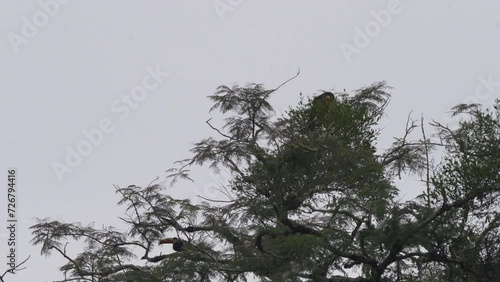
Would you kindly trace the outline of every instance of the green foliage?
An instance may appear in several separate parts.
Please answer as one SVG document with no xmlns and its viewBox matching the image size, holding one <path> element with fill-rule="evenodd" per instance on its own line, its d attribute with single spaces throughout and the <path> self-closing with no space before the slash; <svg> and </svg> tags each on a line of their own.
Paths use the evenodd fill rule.
<svg viewBox="0 0 500 282">
<path fill-rule="evenodd" d="M 168 170 L 171 184 L 182 178 L 190 180 L 189 167 L 207 165 L 217 172 L 226 171 L 233 177 L 221 190 L 220 199 L 208 199 L 199 205 L 169 196 L 165 185 L 153 184 L 146 187 L 131 186 L 117 189 L 122 198 L 118 204 L 125 206 L 125 214 L 119 218 L 130 227 L 123 233 L 110 228 L 96 229 L 92 226 L 44 220 L 33 226 L 33 244 L 41 245 L 42 254 L 50 255 L 54 250 L 69 261 L 61 269 L 69 279 L 85 279 L 89 281 L 246 281 L 253 276 L 262 281 L 491 281 L 498 277 L 500 266 L 500 220 L 499 211 L 500 175 L 500 118 L 498 101 L 492 110 L 482 110 L 479 105 L 458 105 L 455 110 L 466 117 L 455 131 L 434 122 L 439 140 L 433 141 L 426 137 L 422 126 L 409 119 L 404 136 L 395 139 L 394 144 L 381 155 L 377 155 L 376 144 L 380 131 L 377 126 L 390 99 L 385 82 L 379 82 L 350 94 L 334 93 L 335 99 L 303 101 L 276 120 L 268 98 L 278 89 L 268 90 L 258 84 L 231 87 L 221 86 L 209 97 L 214 104 L 210 111 L 218 110 L 225 115 L 222 127 L 213 126 L 210 119 L 207 123 L 217 135 L 197 142 L 192 149 L 193 157 L 179 162 L 177 167 Z M 412 201 L 397 202 L 398 190 L 393 184 L 394 178 L 405 173 L 424 176 L 425 192 Z M 165 237 L 179 237 L 184 243 L 182 252 L 161 254 L 157 241 Z M 86 248 L 74 256 L 66 250 L 67 240 L 84 240 Z M 438 166 L 431 166 L 432 151 L 441 147 L 445 155 Z M 421 128 L 423 136 L 417 140 L 408 140 L 416 128 Z"/>
</svg>

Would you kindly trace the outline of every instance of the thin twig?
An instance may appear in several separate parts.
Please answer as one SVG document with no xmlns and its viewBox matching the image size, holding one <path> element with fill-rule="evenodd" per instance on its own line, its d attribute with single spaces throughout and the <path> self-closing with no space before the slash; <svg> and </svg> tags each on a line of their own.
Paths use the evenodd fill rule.
<svg viewBox="0 0 500 282">
<path fill-rule="evenodd" d="M 429 152 L 428 147 L 427 140 L 424 127 L 424 118 L 422 114 L 421 119 L 421 127 L 422 133 L 424 140 L 424 145 L 426 157 L 426 177 L 427 197 L 427 205 L 430 209 L 430 176 L 429 157 Z"/>
<path fill-rule="evenodd" d="M 287 80 L 274 89 L 268 92 L 263 98 L 264 101 L 271 93 L 275 92 L 280 88 L 292 80 L 299 76 L 300 72 L 300 67 L 298 67 L 298 70 L 295 76 L 292 77 Z"/>
<path fill-rule="evenodd" d="M 0 277 L 0 281 L 3 282 L 4 282 L 4 279 L 3 279 L 7 273 L 14 273 L 14 270 L 22 270 L 26 268 L 18 268 L 21 266 L 27 261 L 31 258 L 30 257 L 29 255 L 25 260 L 20 263 L 12 268 L 5 271 Z"/>
<path fill-rule="evenodd" d="M 206 121 L 206 122 L 212 129 L 216 131 L 222 136 L 227 138 L 231 140 L 237 140 L 233 137 L 223 133 L 217 128 L 211 125 L 210 122 L 213 119 L 211 118 Z"/>
</svg>

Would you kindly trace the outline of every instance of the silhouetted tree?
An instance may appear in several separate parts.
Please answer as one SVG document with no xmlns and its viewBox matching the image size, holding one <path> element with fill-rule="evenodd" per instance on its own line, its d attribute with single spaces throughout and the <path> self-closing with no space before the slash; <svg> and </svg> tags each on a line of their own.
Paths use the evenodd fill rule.
<svg viewBox="0 0 500 282">
<path fill-rule="evenodd" d="M 216 172 L 223 168 L 232 174 L 231 182 L 220 190 L 225 199 L 207 199 L 201 204 L 194 204 L 188 199 L 175 199 L 169 195 L 169 186 L 154 182 L 146 187 L 132 186 L 115 189 L 121 196 L 120 204 L 126 207 L 125 215 L 119 218 L 131 227 L 125 233 L 110 227 L 99 228 L 44 219 L 33 226 L 33 244 L 40 245 L 42 254 L 50 255 L 54 251 L 69 261 L 61 267 L 67 281 L 231 281 L 246 281 L 252 276 L 261 281 L 494 281 L 500 274 L 499 198 L 500 186 L 500 106 L 498 100 L 492 110 L 483 110 L 477 105 L 460 105 L 455 108 L 456 114 L 466 115 L 455 131 L 435 122 L 431 124 L 437 129 L 436 141 L 426 138 L 423 124 L 409 118 L 404 136 L 396 139 L 393 145 L 382 153 L 377 153 L 376 142 L 380 132 L 378 125 L 390 98 L 386 84 L 379 82 L 351 93 L 333 93 L 327 104 L 303 100 L 280 118 L 276 118 L 268 99 L 277 89 L 267 90 L 260 84 L 221 86 L 209 98 L 214 103 L 211 111 L 217 110 L 227 116 L 222 126 L 215 126 L 211 120 L 207 122 L 217 136 L 205 138 L 194 145 L 192 158 L 178 162 L 179 167 L 169 170 L 168 180 L 190 179 L 189 167 L 208 164 Z M 395 178 L 405 173 L 421 176 L 426 189 L 418 198 L 404 202 L 398 201 L 398 189 L 394 184 Z M 184 242 L 179 252 L 159 254 L 158 241 L 166 237 L 176 237 Z M 76 255 L 65 251 L 69 239 L 84 240 L 86 248 Z M 433 152 L 445 155 L 436 167 L 432 165 Z M 409 139 L 420 127 L 422 136 L 415 140 Z"/>
</svg>

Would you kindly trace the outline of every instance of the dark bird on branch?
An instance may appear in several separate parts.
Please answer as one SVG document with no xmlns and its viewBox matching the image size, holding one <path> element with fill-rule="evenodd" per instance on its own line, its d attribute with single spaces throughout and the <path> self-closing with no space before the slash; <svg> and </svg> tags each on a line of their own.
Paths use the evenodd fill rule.
<svg viewBox="0 0 500 282">
<path fill-rule="evenodd" d="M 335 98 L 334 94 L 330 92 L 324 92 L 324 93 L 316 97 L 314 97 L 313 102 L 314 103 L 322 101 L 329 103 L 331 103 Z"/>
<path fill-rule="evenodd" d="M 166 238 L 159 241 L 159 244 L 169 244 L 169 243 L 173 244 L 173 250 L 179 252 L 183 250 L 183 241 L 175 237 L 173 238 Z"/>
<path fill-rule="evenodd" d="M 333 93 L 329 92 L 325 92 L 320 95 L 313 98 L 311 105 L 311 109 L 309 119 L 310 119 L 308 127 L 310 131 L 315 131 L 320 124 L 325 112 L 333 106 L 333 102 L 335 101 L 335 97 Z"/>
</svg>

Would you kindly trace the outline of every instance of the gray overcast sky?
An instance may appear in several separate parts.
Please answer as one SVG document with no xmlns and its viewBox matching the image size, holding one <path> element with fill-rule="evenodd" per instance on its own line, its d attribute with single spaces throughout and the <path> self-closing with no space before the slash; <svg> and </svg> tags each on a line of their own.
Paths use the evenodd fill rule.
<svg viewBox="0 0 500 282">
<path fill-rule="evenodd" d="M 8 282 L 44 281 L 61 280 L 62 274 L 56 269 L 65 261 L 56 254 L 49 258 L 40 256 L 40 247 L 29 245 L 34 217 L 48 218 L 118 226 L 122 208 L 115 206 L 118 199 L 112 186 L 145 185 L 171 167 L 173 162 L 190 156 L 188 151 L 194 142 L 213 133 L 204 122 L 210 117 L 208 96 L 221 84 L 256 82 L 272 88 L 294 75 L 300 65 L 301 75 L 272 96 L 277 114 L 298 102 L 300 92 L 307 96 L 315 95 L 322 90 L 353 90 L 384 79 L 394 88 L 392 100 L 383 123 L 385 130 L 379 144 L 387 147 L 395 136 L 402 135 L 407 114 L 412 110 L 416 119 L 423 113 L 427 119 L 450 122 L 443 114 L 455 104 L 465 101 L 478 101 L 487 105 L 500 96 L 500 2 L 496 0 L 482 1 L 449 0 L 437 1 L 384 0 L 370 1 L 270 1 L 258 0 L 154 1 L 1 0 L 0 59 L 0 130 L 1 191 L 0 196 L 0 271 L 6 268 L 6 228 L 7 168 L 18 168 L 18 208 L 17 261 L 31 255 L 27 269 L 7 278 Z M 207 170 L 201 169 L 196 172 L 196 183 L 180 183 L 168 192 L 189 198 L 201 193 L 208 194 L 215 177 Z M 83 152 L 89 152 L 71 172 L 63 171 L 61 182 L 53 168 L 54 162 L 66 165 L 67 148 L 76 149 L 79 143 Z M 101 126 L 108 132 L 89 149 L 84 132 L 94 132 Z M 402 194 L 417 195 L 418 186 L 403 181 L 399 183 Z M 132 92 L 138 100 L 126 101 Z"/>
</svg>

